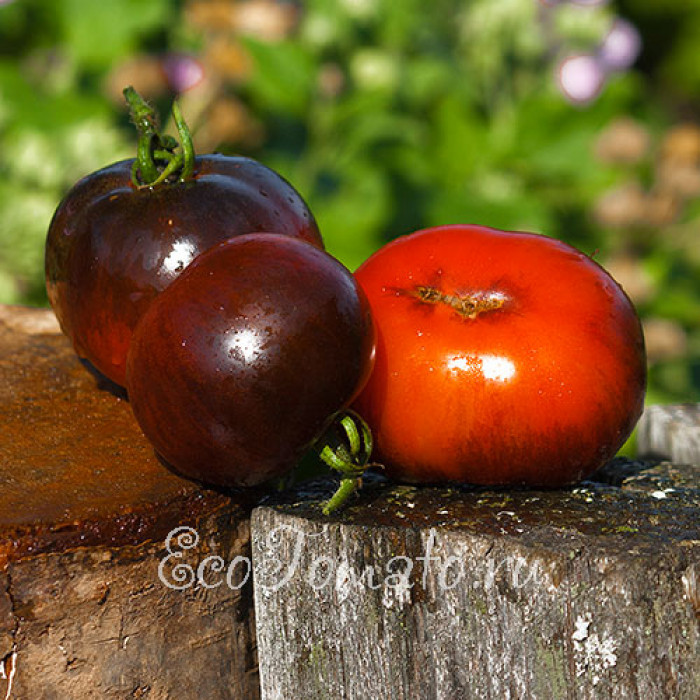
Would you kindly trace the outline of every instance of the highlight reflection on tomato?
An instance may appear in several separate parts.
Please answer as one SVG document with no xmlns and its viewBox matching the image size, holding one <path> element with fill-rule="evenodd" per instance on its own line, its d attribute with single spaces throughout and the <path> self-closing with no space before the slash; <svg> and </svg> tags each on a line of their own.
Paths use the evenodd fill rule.
<svg viewBox="0 0 700 700">
<path fill-rule="evenodd" d="M 612 278 L 589 257 L 560 241 L 536 234 L 504 232 L 477 226 L 445 226 L 418 232 L 391 242 L 368 259 L 355 273 L 369 300 L 378 334 L 375 370 L 355 405 L 375 434 L 375 460 L 384 463 L 390 476 L 412 482 L 457 481 L 495 485 L 559 486 L 582 479 L 615 455 L 632 431 L 642 411 L 646 382 L 646 361 L 641 326 L 631 302 Z"/>
</svg>

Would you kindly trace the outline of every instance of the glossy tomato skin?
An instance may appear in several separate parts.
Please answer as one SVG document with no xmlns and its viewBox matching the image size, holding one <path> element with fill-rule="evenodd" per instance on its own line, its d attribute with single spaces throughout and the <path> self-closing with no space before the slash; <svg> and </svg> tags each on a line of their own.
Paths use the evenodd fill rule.
<svg viewBox="0 0 700 700">
<path fill-rule="evenodd" d="M 369 300 L 378 334 L 375 370 L 355 405 L 374 431 L 375 456 L 394 478 L 414 482 L 460 481 L 488 485 L 555 487 L 581 480 L 615 455 L 634 427 L 642 411 L 646 384 L 646 360 L 641 326 L 633 306 L 620 287 L 596 262 L 563 242 L 536 234 L 504 232 L 476 226 L 447 226 L 418 232 L 391 242 L 368 259 L 355 273 Z"/>
<path fill-rule="evenodd" d="M 259 231 L 272 231 L 303 239 L 323 249 L 323 244 L 314 218 L 300 195 L 282 177 L 263 165 L 249 158 L 209 155 L 196 158 L 193 181 L 138 189 L 131 184 L 132 159 L 116 163 L 84 178 L 69 192 L 58 207 L 48 231 L 45 260 L 48 298 L 65 333 L 71 338 L 77 353 L 115 383 L 124 386 L 126 356 L 134 326 L 156 295 L 171 283 L 198 254 L 228 237 Z"/>
<path fill-rule="evenodd" d="M 127 388 L 135 416 L 158 453 L 181 474 L 206 483 L 227 486 L 253 486 L 288 471 L 325 429 L 335 413 L 350 404 L 370 374 L 374 355 L 374 331 L 367 301 L 350 272 L 328 254 L 300 240 L 271 234 L 254 234 L 236 237 L 205 252 L 155 300 L 136 328 L 128 359 Z"/>
</svg>

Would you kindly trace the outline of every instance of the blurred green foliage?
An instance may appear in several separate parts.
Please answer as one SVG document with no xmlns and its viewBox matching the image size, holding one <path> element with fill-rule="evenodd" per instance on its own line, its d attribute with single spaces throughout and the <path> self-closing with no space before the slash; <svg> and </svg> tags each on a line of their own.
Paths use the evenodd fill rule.
<svg viewBox="0 0 700 700">
<path fill-rule="evenodd" d="M 660 162 L 671 127 L 683 121 L 697 121 L 700 80 L 700 0 L 622 0 L 592 7 L 532 0 L 315 0 L 296 3 L 267 0 L 104 0 L 7 0 L 0 4 L 0 302 L 43 303 L 43 241 L 50 217 L 62 194 L 82 175 L 133 153 L 135 140 L 111 84 L 123 78 L 137 85 L 150 74 L 151 98 L 166 108 L 176 89 L 160 70 L 163 57 L 182 51 L 199 58 L 206 83 L 183 95 L 183 105 L 197 111 L 195 140 L 207 148 L 247 153 L 281 172 L 305 195 L 320 224 L 328 249 L 353 269 L 386 240 L 422 227 L 461 222 L 541 232 L 560 238 L 631 274 L 629 290 L 650 330 L 650 401 L 700 400 L 700 199 L 691 185 L 669 196 Z M 612 72 L 597 99 L 577 106 L 567 102 L 556 83 L 557 64 L 566 55 L 595 51 L 620 12 L 641 30 L 644 49 L 635 70 Z M 600 135 L 625 118 L 647 142 L 634 157 L 601 154 Z M 234 127 L 217 131 L 222 109 Z"/>
</svg>

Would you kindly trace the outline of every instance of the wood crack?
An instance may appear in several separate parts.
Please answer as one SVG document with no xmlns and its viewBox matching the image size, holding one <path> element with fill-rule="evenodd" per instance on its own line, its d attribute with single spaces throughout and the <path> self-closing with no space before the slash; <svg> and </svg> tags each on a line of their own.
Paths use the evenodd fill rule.
<svg viewBox="0 0 700 700">
<path fill-rule="evenodd" d="M 5 690 L 4 700 L 9 700 L 11 697 L 17 666 L 17 654 L 16 637 L 19 627 L 19 621 L 15 614 L 15 602 L 12 589 L 12 580 L 11 573 L 8 567 L 4 572 L 5 583 L 3 592 L 5 596 L 9 609 L 4 616 L 4 623 L 7 629 L 1 630 L 12 640 L 11 649 L 0 656 L 0 681 L 5 681 L 7 684 Z"/>
</svg>

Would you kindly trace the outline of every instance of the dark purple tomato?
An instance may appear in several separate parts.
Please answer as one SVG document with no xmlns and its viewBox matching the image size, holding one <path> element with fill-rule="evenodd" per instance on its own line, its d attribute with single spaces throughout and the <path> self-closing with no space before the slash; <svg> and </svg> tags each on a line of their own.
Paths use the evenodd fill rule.
<svg viewBox="0 0 700 700">
<path fill-rule="evenodd" d="M 196 158 L 192 180 L 138 188 L 131 183 L 132 159 L 119 162 L 93 173 L 77 183 L 61 202 L 50 225 L 46 245 L 46 280 L 48 297 L 62 327 L 78 353 L 112 381 L 124 386 L 126 357 L 134 327 L 156 295 L 169 285 L 199 253 L 232 236 L 260 231 L 270 231 L 303 239 L 322 249 L 323 245 L 316 223 L 303 199 L 287 181 L 264 165 L 244 157 L 207 155 Z"/>
<path fill-rule="evenodd" d="M 201 254 L 151 305 L 136 328 L 128 357 L 127 388 L 134 413 L 143 431 L 163 459 L 182 475 L 210 484 L 229 486 L 253 486 L 291 469 L 326 428 L 335 413 L 348 406 L 367 381 L 374 359 L 374 331 L 367 301 L 351 273 L 330 255 L 299 239 L 271 234 L 252 234 L 233 238 Z"/>
</svg>

